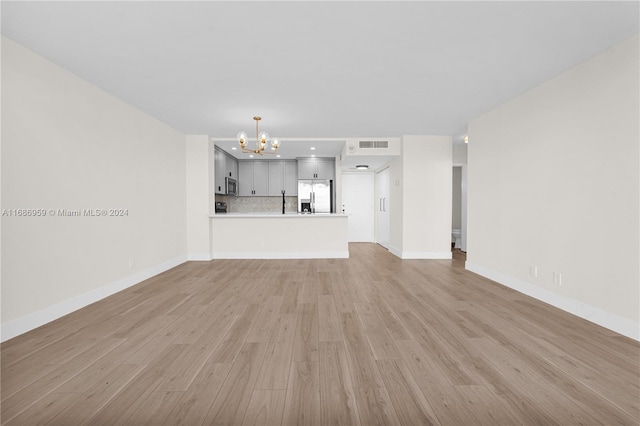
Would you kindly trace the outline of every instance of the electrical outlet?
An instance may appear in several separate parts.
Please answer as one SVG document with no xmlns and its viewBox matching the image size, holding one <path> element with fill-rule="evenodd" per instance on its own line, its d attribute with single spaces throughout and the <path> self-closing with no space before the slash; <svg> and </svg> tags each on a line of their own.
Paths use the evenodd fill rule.
<svg viewBox="0 0 640 426">
<path fill-rule="evenodd" d="M 538 270 L 536 265 L 530 265 L 530 274 L 532 277 L 537 278 L 538 276 Z"/>
<path fill-rule="evenodd" d="M 562 274 L 559 272 L 554 272 L 553 275 L 553 281 L 555 285 L 561 286 L 562 284 Z"/>
</svg>

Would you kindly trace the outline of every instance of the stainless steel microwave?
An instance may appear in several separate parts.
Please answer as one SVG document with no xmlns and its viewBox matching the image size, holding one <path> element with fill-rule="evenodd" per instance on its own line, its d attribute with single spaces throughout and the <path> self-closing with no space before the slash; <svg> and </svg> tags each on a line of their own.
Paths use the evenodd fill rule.
<svg viewBox="0 0 640 426">
<path fill-rule="evenodd" d="M 237 182 L 234 178 L 226 177 L 225 180 L 226 190 L 226 194 L 232 196 L 236 196 L 237 194 Z"/>
</svg>

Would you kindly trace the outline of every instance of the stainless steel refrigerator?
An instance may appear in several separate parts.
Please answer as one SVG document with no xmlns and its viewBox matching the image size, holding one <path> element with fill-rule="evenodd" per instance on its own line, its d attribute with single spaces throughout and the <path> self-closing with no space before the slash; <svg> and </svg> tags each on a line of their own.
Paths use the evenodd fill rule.
<svg viewBox="0 0 640 426">
<path fill-rule="evenodd" d="M 330 213 L 334 212 L 333 203 L 333 180 L 298 180 L 298 213 Z"/>
</svg>

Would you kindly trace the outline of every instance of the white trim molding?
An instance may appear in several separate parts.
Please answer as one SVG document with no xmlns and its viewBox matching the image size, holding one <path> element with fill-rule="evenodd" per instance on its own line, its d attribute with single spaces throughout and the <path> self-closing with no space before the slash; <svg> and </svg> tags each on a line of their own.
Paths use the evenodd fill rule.
<svg viewBox="0 0 640 426">
<path fill-rule="evenodd" d="M 399 250 L 395 247 L 389 246 L 388 251 L 403 260 L 419 259 L 428 260 L 448 260 L 452 259 L 452 252 L 411 252 Z"/>
<path fill-rule="evenodd" d="M 493 281 L 544 302 L 564 311 L 640 342 L 640 323 L 611 313 L 576 300 L 533 285 L 522 280 L 510 276 L 470 262 L 465 262 L 465 269 L 480 275 Z"/>
<path fill-rule="evenodd" d="M 187 261 L 186 255 L 175 258 L 125 277 L 101 287 L 79 295 L 65 301 L 6 323 L 1 325 L 1 335 L 0 340 L 3 342 L 39 327 L 105 298 L 179 265 Z"/>
<path fill-rule="evenodd" d="M 399 258 L 402 258 L 402 251 L 393 246 L 389 245 L 387 249 L 388 249 L 388 251 L 394 255 Z"/>
<path fill-rule="evenodd" d="M 400 257 L 403 259 L 416 259 L 439 260 L 448 260 L 452 259 L 452 252 L 448 251 L 449 252 L 412 252 L 402 251 Z"/>
<path fill-rule="evenodd" d="M 208 261 L 212 260 L 211 254 L 207 252 L 204 252 L 200 253 L 190 253 L 187 260 L 190 261 Z"/>
</svg>

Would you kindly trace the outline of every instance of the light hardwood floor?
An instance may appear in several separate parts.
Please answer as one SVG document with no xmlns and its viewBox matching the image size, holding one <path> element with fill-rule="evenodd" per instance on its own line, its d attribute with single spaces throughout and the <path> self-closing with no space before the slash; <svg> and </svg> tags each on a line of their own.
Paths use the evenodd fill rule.
<svg viewBox="0 0 640 426">
<path fill-rule="evenodd" d="M 375 244 L 350 244 L 350 260 L 223 260 L 187 263 L 1 345 L 2 425 L 56 424 L 61 425 L 198 425 L 202 424 L 247 425 L 549 425 L 640 424 L 640 344 L 465 271 L 459 251 L 452 261 L 400 260 Z"/>
</svg>

